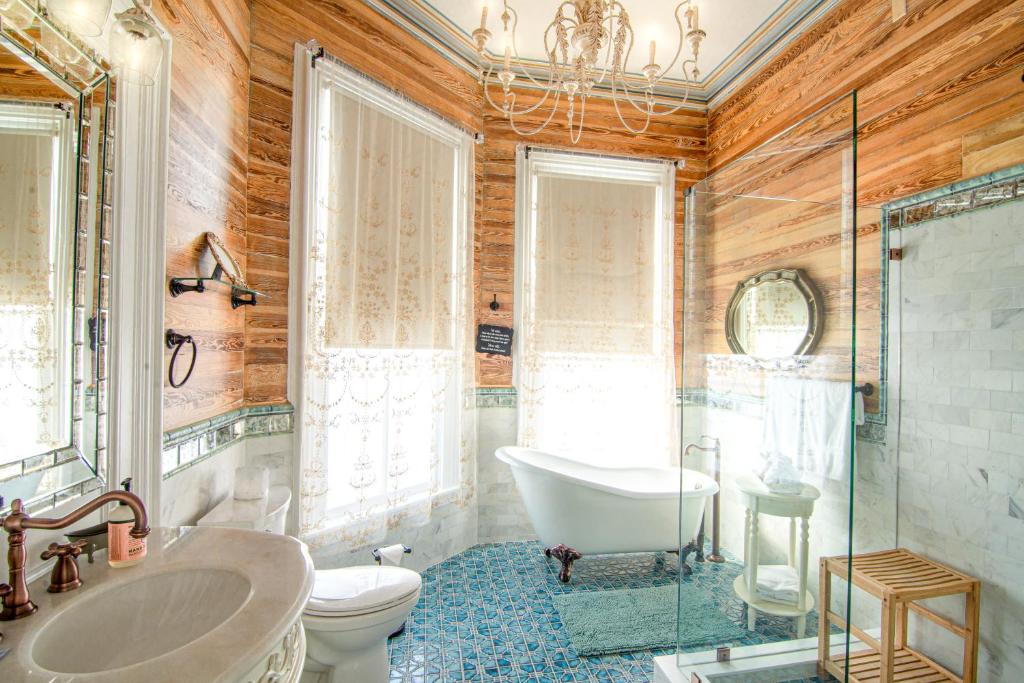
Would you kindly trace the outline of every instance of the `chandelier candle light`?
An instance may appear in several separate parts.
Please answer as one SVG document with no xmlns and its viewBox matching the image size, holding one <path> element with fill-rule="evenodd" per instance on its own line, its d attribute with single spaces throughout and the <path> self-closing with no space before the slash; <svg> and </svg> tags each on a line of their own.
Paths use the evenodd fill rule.
<svg viewBox="0 0 1024 683">
<path fill-rule="evenodd" d="M 537 79 L 522 67 L 512 69 L 512 57 L 519 59 L 516 38 L 519 16 L 508 0 L 503 0 L 502 25 L 504 33 L 504 55 L 499 69 L 486 47 L 493 34 L 487 29 L 488 7 L 482 9 L 480 27 L 472 33 L 480 59 L 480 79 L 487 101 L 507 119 L 515 132 L 524 136 L 534 135 L 545 129 L 553 119 L 563 95 L 568 99 L 566 112 L 571 143 L 578 144 L 582 134 L 587 100 L 597 87 L 612 98 L 621 125 L 631 133 L 639 135 L 647 131 L 653 117 L 674 114 L 687 104 L 692 86 L 697 84 L 700 74 L 697 64 L 701 43 L 706 36 L 699 23 L 699 11 L 696 0 L 687 0 L 677 5 L 674 14 L 678 30 L 678 46 L 672 61 L 664 68 L 656 62 L 657 41 L 650 40 L 648 64 L 641 69 L 642 76 L 627 74 L 626 67 L 636 41 L 627 10 L 619 0 L 565 0 L 557 9 L 553 20 L 544 31 L 547 76 Z M 655 88 L 674 71 L 686 88 L 682 102 L 674 106 L 661 105 L 655 101 Z M 518 108 L 512 85 L 517 78 L 543 93 L 536 103 Z M 550 108 L 547 117 L 532 127 L 522 127 L 521 120 L 544 107 Z M 624 111 L 634 111 L 643 125 L 631 125 Z M 495 100 L 491 90 L 500 86 L 502 94 L 500 103 Z M 682 55 L 688 44 L 689 58 Z"/>
</svg>

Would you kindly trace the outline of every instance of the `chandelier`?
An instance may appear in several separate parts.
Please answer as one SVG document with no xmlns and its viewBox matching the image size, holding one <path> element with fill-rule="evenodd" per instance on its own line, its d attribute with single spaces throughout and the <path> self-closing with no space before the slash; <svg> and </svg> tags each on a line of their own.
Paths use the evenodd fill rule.
<svg viewBox="0 0 1024 683">
<path fill-rule="evenodd" d="M 627 73 L 626 67 L 635 46 L 635 36 L 627 10 L 619 0 L 563 0 L 543 34 L 547 74 L 536 77 L 519 65 L 513 70 L 512 57 L 519 61 L 517 42 L 518 15 L 508 0 L 503 0 L 501 19 L 504 36 L 504 55 L 500 64 L 491 59 L 486 47 L 493 34 L 487 29 L 488 7 L 483 7 L 480 27 L 472 33 L 480 60 L 479 77 L 487 102 L 501 113 L 518 135 L 530 136 L 541 132 L 552 122 L 564 95 L 569 136 L 572 144 L 577 144 L 582 136 L 587 101 L 597 87 L 613 101 L 617 116 L 625 130 L 638 135 L 647 131 L 653 118 L 673 114 L 685 106 L 700 75 L 697 64 L 701 42 L 707 35 L 699 26 L 699 11 L 696 0 L 686 0 L 675 7 L 674 17 L 678 32 L 678 45 L 672 61 L 664 67 L 656 63 L 656 40 L 650 40 L 648 62 L 639 75 Z M 673 72 L 683 83 L 686 90 L 681 103 L 672 106 L 656 103 L 655 88 Z M 535 103 L 517 106 L 517 94 L 511 87 L 518 78 L 525 85 L 542 92 Z M 524 125 L 524 116 L 535 120 Z M 640 125 L 632 125 L 626 118 L 631 118 Z M 683 54 L 688 44 L 689 55 Z"/>
</svg>

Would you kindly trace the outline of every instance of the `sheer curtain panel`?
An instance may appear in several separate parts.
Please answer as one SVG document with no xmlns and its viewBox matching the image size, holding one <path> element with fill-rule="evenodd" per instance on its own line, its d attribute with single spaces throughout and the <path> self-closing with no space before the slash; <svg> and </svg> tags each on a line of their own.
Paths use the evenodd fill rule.
<svg viewBox="0 0 1024 683">
<path fill-rule="evenodd" d="M 672 314 L 672 244 L 674 167 L 668 163 L 630 161 L 580 155 L 531 151 L 519 155 L 518 245 L 518 339 L 517 385 L 519 401 L 519 443 L 606 466 L 667 465 L 671 460 L 676 442 Z"/>
<path fill-rule="evenodd" d="M 428 521 L 431 509 L 442 501 L 465 506 L 473 497 L 475 444 L 472 343 L 472 138 L 423 110 L 333 61 L 320 60 L 306 72 L 308 119 L 306 166 L 304 360 L 300 413 L 302 475 L 300 510 L 301 535 L 314 546 L 329 544 L 356 548 L 381 541 L 389 530 Z"/>
</svg>

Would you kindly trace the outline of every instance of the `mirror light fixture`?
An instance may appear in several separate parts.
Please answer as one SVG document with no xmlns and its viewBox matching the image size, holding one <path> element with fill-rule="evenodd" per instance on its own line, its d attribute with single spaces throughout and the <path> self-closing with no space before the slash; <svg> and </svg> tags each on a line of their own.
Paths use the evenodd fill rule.
<svg viewBox="0 0 1024 683">
<path fill-rule="evenodd" d="M 48 0 L 46 6 L 48 14 L 57 22 L 83 37 L 96 37 L 102 35 L 111 8 L 112 0 Z"/>
<path fill-rule="evenodd" d="M 111 41 L 112 60 L 120 72 L 121 78 L 130 83 L 146 86 L 153 86 L 163 55 L 163 43 L 158 30 L 142 3 L 136 0 L 134 7 L 116 15 L 117 19 L 112 32 Z"/>
<path fill-rule="evenodd" d="M 553 19 L 543 31 L 546 75 L 537 77 L 511 60 L 519 57 L 517 42 L 518 15 L 509 0 L 502 0 L 501 22 L 504 35 L 500 59 L 492 59 L 487 46 L 492 34 L 487 28 L 488 8 L 483 7 L 480 27 L 472 33 L 481 63 L 479 77 L 487 102 L 508 120 L 514 131 L 523 136 L 536 135 L 550 124 L 559 108 L 561 98 L 565 96 L 570 142 L 575 145 L 581 138 L 587 101 L 597 87 L 613 101 L 620 124 L 631 133 L 639 135 L 647 131 L 653 118 L 673 114 L 687 104 L 692 86 L 698 85 L 700 74 L 697 64 L 701 43 L 707 34 L 701 29 L 697 0 L 684 0 L 675 7 L 674 17 L 678 32 L 676 54 L 665 68 L 656 62 L 657 41 L 650 40 L 647 64 L 636 74 L 627 73 L 626 68 L 634 49 L 640 50 L 628 13 L 622 0 L 566 0 L 560 3 Z M 659 105 L 655 99 L 655 88 L 668 78 L 686 90 L 681 103 L 675 106 Z M 537 102 L 517 106 L 517 93 L 511 89 L 515 79 L 541 93 Z M 540 119 L 531 127 L 522 127 L 523 119 Z M 492 90 L 501 91 L 500 103 L 493 98 Z"/>
</svg>

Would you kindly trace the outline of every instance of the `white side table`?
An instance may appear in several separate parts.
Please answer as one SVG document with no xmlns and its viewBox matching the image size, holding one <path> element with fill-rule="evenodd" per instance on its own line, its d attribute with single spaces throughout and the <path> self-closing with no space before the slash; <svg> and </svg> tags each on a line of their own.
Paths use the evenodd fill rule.
<svg viewBox="0 0 1024 683">
<path fill-rule="evenodd" d="M 733 586 L 734 592 L 748 605 L 747 630 L 754 630 L 757 611 L 779 616 L 797 618 L 797 638 L 804 638 L 806 626 L 806 616 L 814 607 L 814 598 L 807 589 L 809 521 L 815 502 L 820 496 L 820 490 L 805 483 L 798 494 L 781 494 L 771 492 L 759 478 L 753 475 L 744 475 L 737 479 L 737 486 L 741 494 L 741 500 L 746 508 L 744 543 L 744 573 L 735 579 Z M 759 518 L 761 514 L 789 518 L 790 528 L 788 563 L 797 571 L 799 583 L 799 597 L 796 605 L 771 601 L 760 597 L 756 591 L 759 560 Z M 798 518 L 800 522 L 799 558 L 797 551 L 796 528 Z"/>
</svg>

